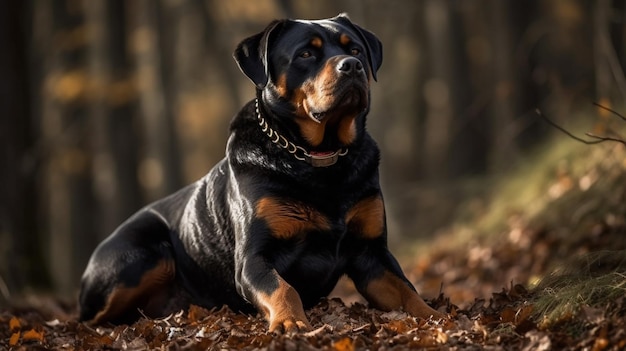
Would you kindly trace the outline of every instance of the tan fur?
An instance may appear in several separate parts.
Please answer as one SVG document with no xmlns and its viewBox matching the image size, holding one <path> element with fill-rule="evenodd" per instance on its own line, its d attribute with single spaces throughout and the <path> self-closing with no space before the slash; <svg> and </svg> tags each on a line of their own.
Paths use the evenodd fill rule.
<svg viewBox="0 0 626 351">
<path fill-rule="evenodd" d="M 373 280 L 369 283 L 361 293 L 368 301 L 374 307 L 384 311 L 388 311 L 401 309 L 415 317 L 426 318 L 433 316 L 433 318 L 445 318 L 445 316 L 427 305 L 418 294 L 409 287 L 406 283 L 396 276 L 389 272 L 385 272 L 381 277 Z"/>
<path fill-rule="evenodd" d="M 326 231 L 330 230 L 330 225 L 328 219 L 318 211 L 306 205 L 299 202 L 286 200 L 273 197 L 260 198 L 256 205 L 256 216 L 264 221 L 270 229 L 274 237 L 285 239 L 289 239 L 299 234 L 315 230 Z"/>
<path fill-rule="evenodd" d="M 385 213 L 383 201 L 380 196 L 375 196 L 360 201 L 349 210 L 346 216 L 346 222 L 350 230 L 356 232 L 366 239 L 373 239 L 383 234 L 385 217 Z"/>
<path fill-rule="evenodd" d="M 268 321 L 270 325 L 269 332 L 286 332 L 311 329 L 311 327 L 305 314 L 303 306 L 299 295 L 295 289 L 286 282 L 274 271 L 273 272 L 278 279 L 279 285 L 277 289 L 272 294 L 259 293 L 257 296 L 257 304 Z"/>
<path fill-rule="evenodd" d="M 171 260 L 162 260 L 151 270 L 146 272 L 142 277 L 138 285 L 134 287 L 116 286 L 109 295 L 104 308 L 96 315 L 92 321 L 95 325 L 116 318 L 130 309 L 135 309 L 139 307 L 143 309 L 151 303 L 150 299 L 142 300 L 149 296 L 154 295 L 154 292 L 166 287 L 175 275 L 175 263 Z"/>
</svg>

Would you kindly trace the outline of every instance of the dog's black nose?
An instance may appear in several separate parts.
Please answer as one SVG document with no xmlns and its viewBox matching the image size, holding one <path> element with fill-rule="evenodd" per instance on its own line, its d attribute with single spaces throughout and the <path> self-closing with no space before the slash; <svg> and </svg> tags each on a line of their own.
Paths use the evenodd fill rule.
<svg viewBox="0 0 626 351">
<path fill-rule="evenodd" d="M 363 71 L 363 66 L 361 62 L 361 61 L 356 58 L 352 57 L 348 57 L 339 61 L 337 65 L 337 70 L 340 72 L 347 74 L 351 74 L 358 73 Z"/>
</svg>

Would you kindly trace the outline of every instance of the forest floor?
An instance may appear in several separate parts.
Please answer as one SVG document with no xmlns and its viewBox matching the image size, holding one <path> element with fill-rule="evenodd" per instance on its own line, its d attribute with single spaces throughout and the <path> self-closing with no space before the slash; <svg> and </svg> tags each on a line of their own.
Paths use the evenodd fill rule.
<svg viewBox="0 0 626 351">
<path fill-rule="evenodd" d="M 342 281 L 333 296 L 306 312 L 313 326 L 312 331 L 282 335 L 268 334 L 266 322 L 259 316 L 238 314 L 224 308 L 210 311 L 194 306 L 187 311 L 159 319 L 142 319 L 131 325 L 90 327 L 75 320 L 75 306 L 39 296 L 0 311 L 0 349 L 27 350 L 61 349 L 74 350 L 98 349 L 131 350 L 156 349 L 179 350 L 233 349 L 306 350 L 392 350 L 415 349 L 448 350 L 622 350 L 626 347 L 626 152 L 620 144 L 587 146 L 564 142 L 547 155 L 533 158 L 512 176 L 492 183 L 490 193 L 469 203 L 459 217 L 466 218 L 437 234 L 437 240 L 412 251 L 412 256 L 402 255 L 401 261 L 408 277 L 432 306 L 448 314 L 449 319 L 443 321 L 416 319 L 400 311 L 384 312 L 368 308 L 355 294 L 349 283 Z"/>
</svg>

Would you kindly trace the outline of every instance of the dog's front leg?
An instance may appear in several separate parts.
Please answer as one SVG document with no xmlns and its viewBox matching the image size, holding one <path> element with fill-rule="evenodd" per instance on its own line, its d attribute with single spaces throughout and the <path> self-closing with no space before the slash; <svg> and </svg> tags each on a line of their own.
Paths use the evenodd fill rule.
<svg viewBox="0 0 626 351">
<path fill-rule="evenodd" d="M 248 256 L 242 258 L 238 265 L 237 286 L 241 295 L 256 306 L 257 310 L 261 312 L 269 323 L 269 331 L 279 333 L 310 329 L 311 327 L 305 314 L 302 302 L 298 292 L 279 275 L 276 270 L 269 266 L 261 256 Z"/>
<path fill-rule="evenodd" d="M 396 260 L 389 251 L 382 240 L 373 240 L 353 261 L 349 270 L 348 274 L 354 282 L 357 289 L 373 307 L 386 311 L 395 310 L 403 310 L 413 316 L 427 319 L 431 317 L 437 319 L 445 318 L 446 316 L 427 305 L 412 285 L 406 278 Z"/>
<path fill-rule="evenodd" d="M 346 219 L 349 234 L 353 239 L 351 246 L 351 261 L 347 270 L 347 274 L 354 282 L 357 289 L 373 307 L 387 311 L 401 309 L 416 317 L 427 318 L 444 318 L 444 315 L 428 306 L 419 295 L 414 287 L 405 277 L 398 263 L 387 247 L 387 236 L 384 206 L 382 196 L 378 194 L 357 203 L 348 213 Z"/>
</svg>

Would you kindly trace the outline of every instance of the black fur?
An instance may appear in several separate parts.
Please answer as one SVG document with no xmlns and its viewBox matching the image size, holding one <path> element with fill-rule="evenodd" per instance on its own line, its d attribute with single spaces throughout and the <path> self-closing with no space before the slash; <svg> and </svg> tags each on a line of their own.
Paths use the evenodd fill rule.
<svg viewBox="0 0 626 351">
<path fill-rule="evenodd" d="M 243 312 L 267 309 L 262 297 L 270 296 L 286 286 L 273 272 L 295 289 L 305 307 L 310 307 L 329 294 L 340 277 L 345 274 L 352 278 L 360 291 L 364 292 L 372 280 L 389 271 L 414 291 L 387 248 L 383 214 L 380 235 L 365 238 L 353 223 L 347 223 L 351 209 L 364 199 L 381 197 L 378 172 L 379 150 L 365 128 L 365 118 L 369 110 L 369 76 L 374 79 L 382 61 L 382 46 L 376 37 L 342 16 L 320 21 L 274 21 L 262 32 L 242 41 L 233 54 L 240 67 L 256 86 L 260 112 L 272 129 L 288 140 L 310 152 L 348 150 L 334 165 L 319 168 L 297 159 L 285 148 L 277 146 L 259 124 L 254 100 L 245 105 L 232 121 L 226 155 L 205 177 L 170 196 L 145 207 L 123 224 L 95 250 L 83 276 L 80 297 L 80 319 L 84 321 L 123 323 L 132 321 L 139 316 L 137 308 L 152 316 L 165 315 L 194 303 L 208 308 L 224 305 Z M 340 111 L 354 117 L 354 137 L 347 137 L 349 144 L 339 140 L 338 133 L 352 136 L 336 122 L 329 121 L 321 141 L 315 144 L 302 133 L 301 125 L 310 121 L 297 120 L 295 100 L 299 87 L 322 74 L 330 75 L 339 84 L 355 84 L 343 89 L 356 98 Z M 305 214 L 317 215 L 325 230 L 307 229 L 285 238 L 272 230 L 271 220 L 256 213 L 261 199 L 279 199 L 302 207 Z M 331 69 L 323 73 L 324 64 L 338 55 L 342 57 L 356 57 L 360 63 L 349 80 Z M 312 37 L 321 38 L 322 47 L 312 46 L 313 59 L 297 52 L 309 46 Z M 290 228 L 300 223 L 290 217 L 275 217 L 278 222 Z M 349 48 L 338 42 L 339 33 L 347 34 L 351 39 Z M 168 262 L 176 271 L 169 271 L 158 263 Z M 290 212 L 290 205 L 280 209 Z M 345 117 L 333 116 L 338 121 Z"/>
</svg>

